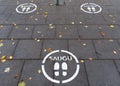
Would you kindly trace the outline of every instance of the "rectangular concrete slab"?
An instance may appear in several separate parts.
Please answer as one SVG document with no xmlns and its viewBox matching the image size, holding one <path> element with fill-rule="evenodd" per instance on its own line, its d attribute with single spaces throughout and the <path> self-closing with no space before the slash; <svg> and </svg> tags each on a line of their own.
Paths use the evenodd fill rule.
<svg viewBox="0 0 120 86">
<path fill-rule="evenodd" d="M 0 29 L 0 38 L 8 38 L 9 35 L 12 29 L 12 26 L 10 25 L 3 25 Z"/>
<path fill-rule="evenodd" d="M 1 40 L 0 45 L 0 57 L 5 56 L 7 56 L 8 57 L 13 55 L 15 48 L 17 44 L 17 40 Z"/>
<path fill-rule="evenodd" d="M 55 30 L 54 26 L 44 25 L 39 25 L 41 26 L 36 26 L 33 32 L 33 34 L 32 38 L 55 38 Z"/>
<path fill-rule="evenodd" d="M 118 44 L 115 40 L 98 40 L 94 41 L 97 53 L 97 54 L 99 57 L 99 59 L 119 59 L 120 54 L 119 49 L 120 46 Z"/>
<path fill-rule="evenodd" d="M 69 43 L 69 51 L 73 53 L 74 53 L 75 56 L 79 59 L 89 59 L 90 58 L 97 59 L 93 45 L 91 40 L 70 40 Z"/>
<path fill-rule="evenodd" d="M 33 29 L 33 26 L 28 25 L 22 26 L 24 25 L 16 25 L 18 26 L 14 26 L 10 34 L 9 38 L 20 38 L 18 39 L 25 38 L 31 38 Z"/>
<path fill-rule="evenodd" d="M 23 61 L 7 61 L 3 63 L 1 61 L 0 64 L 0 85 L 3 86 L 10 86 L 8 85 L 13 86 L 17 86 L 19 78 L 20 78 L 20 76 L 23 64 Z"/>
<path fill-rule="evenodd" d="M 19 42 L 17 46 L 16 50 L 14 54 L 14 58 L 17 59 L 39 59 L 40 57 L 41 47 L 41 43 L 43 42 L 39 41 L 41 42 L 37 42 L 36 40 L 23 40 L 19 41 Z"/>
<path fill-rule="evenodd" d="M 52 86 L 52 83 L 46 78 L 45 77 L 43 74 L 41 67 L 42 65 L 42 61 L 40 60 L 29 60 L 25 61 L 24 67 L 22 73 L 21 80 L 24 80 L 26 83 L 26 85 L 31 86 L 35 85 L 36 86 Z M 47 61 L 45 65 L 46 65 L 45 68 L 45 70 L 50 77 L 53 78 L 53 63 L 51 61 Z"/>
<path fill-rule="evenodd" d="M 62 25 L 57 25 L 56 28 L 56 37 L 59 38 L 64 39 L 65 38 L 69 38 L 67 39 L 72 38 L 79 38 L 78 33 L 77 26 L 75 25 L 64 25 L 60 26 Z"/>
<path fill-rule="evenodd" d="M 66 40 L 45 40 L 43 43 L 42 56 L 43 59 L 46 55 L 52 51 L 57 50 L 68 50 L 67 40 L 66 42 Z"/>
<path fill-rule="evenodd" d="M 112 85 L 119 86 L 120 84 L 120 79 L 119 74 L 113 62 L 114 61 L 108 60 L 103 60 L 105 61 L 99 60 L 100 61 L 95 60 L 97 61 L 86 61 L 86 65 L 88 77 L 90 85 L 91 86 L 114 86 Z"/>
</svg>

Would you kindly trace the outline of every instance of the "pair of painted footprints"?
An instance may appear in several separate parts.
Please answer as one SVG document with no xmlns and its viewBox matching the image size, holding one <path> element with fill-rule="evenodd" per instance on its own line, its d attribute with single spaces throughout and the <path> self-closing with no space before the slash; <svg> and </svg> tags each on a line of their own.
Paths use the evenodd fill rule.
<svg viewBox="0 0 120 86">
<path fill-rule="evenodd" d="M 54 65 L 54 72 L 55 70 L 54 74 L 55 76 L 59 76 L 60 74 L 59 70 L 60 72 L 60 66 L 62 70 L 62 74 L 63 76 L 67 76 L 67 74 L 68 67 L 67 63 L 63 62 L 61 66 L 57 61 Z"/>
</svg>

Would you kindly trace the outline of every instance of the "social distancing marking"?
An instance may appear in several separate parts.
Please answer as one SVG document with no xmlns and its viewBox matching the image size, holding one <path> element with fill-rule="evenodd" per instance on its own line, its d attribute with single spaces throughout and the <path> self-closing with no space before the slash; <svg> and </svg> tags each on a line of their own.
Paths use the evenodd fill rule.
<svg viewBox="0 0 120 86">
<path fill-rule="evenodd" d="M 36 11 L 37 7 L 37 5 L 33 3 L 25 3 L 23 4 L 19 4 L 21 5 L 17 6 L 16 11 L 17 13 L 24 14 L 28 14 L 33 12 Z"/>
<path fill-rule="evenodd" d="M 78 74 L 80 69 L 80 65 L 78 60 L 76 56 L 70 52 L 65 50 L 56 50 L 54 51 L 53 51 L 46 55 L 42 62 L 42 71 L 45 77 L 50 81 L 54 83 L 61 84 L 67 83 L 70 82 L 77 77 Z M 45 62 L 49 59 L 55 62 L 53 68 L 54 72 L 54 76 L 57 77 L 65 77 L 65 79 L 64 80 L 60 80 L 49 76 L 49 72 L 46 72 L 47 67 L 46 69 L 45 64 L 48 62 Z M 74 66 L 75 69 L 71 76 L 69 78 L 66 76 L 69 76 L 69 72 L 71 71 L 68 71 L 70 66 L 71 65 L 66 63 L 71 63 L 73 66 L 73 62 L 72 64 L 73 60 L 75 65 Z M 64 56 L 60 56 L 62 52 L 63 55 L 66 55 Z M 61 71 L 59 70 L 62 70 L 62 73 L 60 73 Z M 53 56 L 56 55 L 58 56 Z"/>
<path fill-rule="evenodd" d="M 100 5 L 93 3 L 85 3 L 81 5 L 80 8 L 81 10 L 87 13 L 94 14 L 100 13 L 102 11 L 102 7 Z"/>
</svg>

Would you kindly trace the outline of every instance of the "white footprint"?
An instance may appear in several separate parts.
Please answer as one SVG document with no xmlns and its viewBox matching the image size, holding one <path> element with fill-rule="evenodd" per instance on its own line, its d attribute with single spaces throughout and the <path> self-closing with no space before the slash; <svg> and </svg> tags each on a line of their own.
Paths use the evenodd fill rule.
<svg viewBox="0 0 120 86">
<path fill-rule="evenodd" d="M 67 76 L 67 70 L 68 68 L 67 63 L 63 62 L 62 65 L 62 70 L 63 70 L 62 74 L 63 76 Z"/>
<path fill-rule="evenodd" d="M 59 76 L 59 72 L 60 66 L 58 62 L 57 61 L 54 65 L 54 69 L 55 73 L 54 71 L 55 76 Z"/>
</svg>

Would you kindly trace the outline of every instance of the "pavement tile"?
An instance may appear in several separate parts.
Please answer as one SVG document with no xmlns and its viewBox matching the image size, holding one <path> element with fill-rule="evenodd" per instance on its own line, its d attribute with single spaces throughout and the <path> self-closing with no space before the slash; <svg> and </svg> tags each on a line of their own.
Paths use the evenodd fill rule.
<svg viewBox="0 0 120 86">
<path fill-rule="evenodd" d="M 26 22 L 26 24 L 45 24 L 46 19 L 45 19 L 43 15 L 32 15 L 34 16 L 29 16 Z"/>
<path fill-rule="evenodd" d="M 64 86 L 74 86 L 72 85 L 79 86 L 88 86 L 87 77 L 84 65 L 83 63 L 80 63 L 80 69 L 79 73 L 75 79 L 72 79 L 74 80 L 68 83 L 65 83 Z M 76 65 L 77 64 L 73 63 L 73 61 L 71 62 L 67 62 L 68 68 L 67 72 L 67 76 L 65 77 L 61 75 L 62 76 L 57 77 L 59 76 L 55 76 L 55 78 L 61 80 L 59 79 L 63 79 L 61 81 L 67 78 L 70 78 L 75 71 L 76 69 Z M 63 86 L 63 84 L 56 84 L 53 86 Z M 60 70 L 58 71 L 62 74 L 62 70 Z"/>
<path fill-rule="evenodd" d="M 94 61 L 86 61 L 86 67 L 89 81 L 90 85 L 91 86 L 115 86 L 113 85 L 118 86 L 120 85 L 120 79 L 119 74 L 113 62 L 114 61 L 105 60 L 101 60 L 97 61 L 98 60 Z"/>
<path fill-rule="evenodd" d="M 85 26 L 81 25 L 78 25 L 79 35 L 80 37 L 84 39 L 85 37 L 85 39 L 89 39 L 102 38 L 102 35 L 101 37 L 99 29 L 97 25 L 83 25 Z"/>
<path fill-rule="evenodd" d="M 119 73 L 120 71 L 120 60 L 115 60 L 115 62 L 117 66 Z"/>
<path fill-rule="evenodd" d="M 10 38 L 21 38 L 19 39 L 24 38 L 31 38 L 33 29 L 33 26 L 31 26 L 25 25 L 27 26 L 21 25 L 16 25 L 18 26 L 14 26 L 14 28 L 13 28 L 11 33 L 9 37 Z"/>
<path fill-rule="evenodd" d="M 10 86 L 8 85 L 13 86 L 17 86 L 17 85 L 20 75 L 21 70 L 23 65 L 23 61 L 6 61 L 8 62 L 0 63 L 0 85 L 3 86 Z"/>
<path fill-rule="evenodd" d="M 13 55 L 14 49 L 15 51 L 15 47 L 17 43 L 17 41 L 15 40 L 1 40 L 0 45 L 0 57 L 3 56 L 8 56 L 8 57 Z"/>
<path fill-rule="evenodd" d="M 107 24 L 119 24 L 119 18 L 115 17 L 113 13 L 112 18 L 111 15 L 103 15 L 105 20 Z"/>
<path fill-rule="evenodd" d="M 66 24 L 72 24 L 73 21 L 75 24 L 79 24 L 79 19 L 78 21 L 77 15 L 73 14 L 74 15 L 67 15 L 66 18 Z"/>
<path fill-rule="evenodd" d="M 2 27 L 1 25 L 0 32 L 0 38 L 8 38 L 8 36 L 12 28 L 12 26 L 10 25 L 3 25 Z"/>
<path fill-rule="evenodd" d="M 96 56 L 94 48 L 91 40 L 70 40 L 69 43 L 69 51 L 75 54 L 78 59 L 87 59 L 91 58 L 96 59 Z"/>
<path fill-rule="evenodd" d="M 8 24 L 15 24 L 13 23 L 20 24 L 25 24 L 26 19 L 27 17 L 23 15 L 11 15 L 8 20 L 7 19 Z"/>
<path fill-rule="evenodd" d="M 104 32 L 105 36 L 104 34 L 104 38 L 112 38 L 110 39 L 115 38 L 120 38 L 120 33 L 119 35 L 120 30 L 120 26 L 116 25 L 112 24 L 114 25 L 102 25 L 101 27 L 101 31 Z"/>
<path fill-rule="evenodd" d="M 99 59 L 119 59 L 120 54 L 119 50 L 119 46 L 117 42 L 114 40 L 98 40 L 94 41 L 94 43 L 96 48 L 97 54 L 99 57 Z"/>
<path fill-rule="evenodd" d="M 68 50 L 68 49 L 67 45 L 68 47 L 67 42 L 66 40 L 45 40 L 43 44 L 42 57 L 43 59 L 44 57 L 45 56 L 49 53 L 54 50 Z M 58 45 L 59 45 L 59 46 L 58 47 Z"/>
<path fill-rule="evenodd" d="M 10 15 L 2 15 L 4 14 L 0 15 L 0 24 L 5 24 Z"/>
<path fill-rule="evenodd" d="M 41 44 L 43 42 L 39 41 L 41 42 L 38 42 L 34 40 L 23 40 L 19 41 L 19 42 L 17 46 L 16 50 L 14 54 L 14 58 L 17 59 L 39 59 L 40 58 Z"/>
<path fill-rule="evenodd" d="M 75 25 L 57 25 L 56 28 L 56 37 L 59 38 L 63 39 L 64 38 L 79 38 L 78 33 L 77 26 Z"/>
<path fill-rule="evenodd" d="M 49 15 L 47 19 L 47 24 L 52 24 L 50 23 L 55 24 L 65 24 L 66 23 L 65 18 L 67 18 L 63 15 Z"/>
<path fill-rule="evenodd" d="M 44 86 L 52 86 L 52 83 L 50 81 L 45 78 L 42 72 L 41 72 L 39 75 L 38 70 L 41 70 L 42 61 L 38 60 L 28 60 L 26 61 L 25 62 L 24 67 L 22 73 L 21 80 L 24 80 L 25 81 L 27 86 L 31 86 L 35 85 L 36 86 L 41 86 L 39 85 Z M 52 77 L 53 77 L 53 69 L 52 71 L 53 67 L 53 63 L 49 61 L 48 61 L 46 65 L 47 69 L 46 68 L 46 72 L 50 72 L 49 73 L 48 75 Z"/>
<path fill-rule="evenodd" d="M 53 28 L 54 29 L 51 28 L 47 25 L 43 25 L 39 26 L 36 26 L 34 30 L 32 38 L 55 38 L 55 29 Z"/>
</svg>

